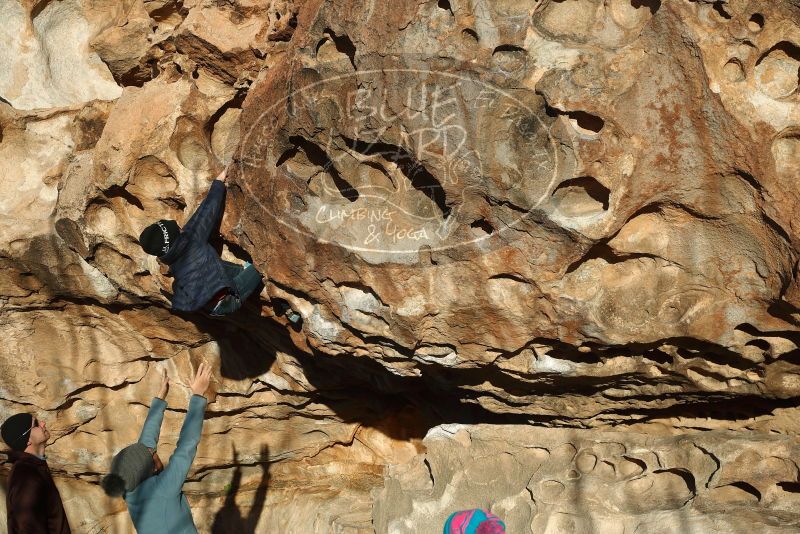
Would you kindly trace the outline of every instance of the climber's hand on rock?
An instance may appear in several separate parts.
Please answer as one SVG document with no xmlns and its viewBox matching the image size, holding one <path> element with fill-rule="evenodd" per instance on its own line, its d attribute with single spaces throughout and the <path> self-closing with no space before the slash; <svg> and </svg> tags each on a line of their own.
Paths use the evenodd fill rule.
<svg viewBox="0 0 800 534">
<path fill-rule="evenodd" d="M 163 369 L 161 384 L 157 397 L 163 400 L 165 399 L 169 389 L 169 378 L 166 369 Z"/>
<path fill-rule="evenodd" d="M 198 368 L 193 382 L 191 386 L 192 393 L 196 395 L 204 395 L 208 388 L 211 375 L 211 366 L 202 361 Z"/>
</svg>

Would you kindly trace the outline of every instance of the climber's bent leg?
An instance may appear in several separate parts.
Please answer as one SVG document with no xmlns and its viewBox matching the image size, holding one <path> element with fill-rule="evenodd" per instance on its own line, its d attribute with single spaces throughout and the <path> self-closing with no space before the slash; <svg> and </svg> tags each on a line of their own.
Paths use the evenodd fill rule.
<svg viewBox="0 0 800 534">
<path fill-rule="evenodd" d="M 241 303 L 244 303 L 250 296 L 262 283 L 262 278 L 260 274 L 252 264 L 246 263 L 241 271 L 234 279 L 234 283 L 240 299 Z"/>
<path fill-rule="evenodd" d="M 228 261 L 222 260 L 223 267 L 225 272 L 231 279 L 235 279 L 242 271 L 244 268 L 242 265 Z"/>
<path fill-rule="evenodd" d="M 211 314 L 217 316 L 230 314 L 240 309 L 242 305 L 253 292 L 258 288 L 262 281 L 259 273 L 252 264 L 247 263 L 243 266 L 236 265 L 228 262 L 224 262 L 224 266 L 227 272 L 231 274 L 235 274 L 232 278 L 235 286 L 235 291 L 222 298 L 211 311 Z M 235 267 L 235 273 L 233 271 Z"/>
</svg>

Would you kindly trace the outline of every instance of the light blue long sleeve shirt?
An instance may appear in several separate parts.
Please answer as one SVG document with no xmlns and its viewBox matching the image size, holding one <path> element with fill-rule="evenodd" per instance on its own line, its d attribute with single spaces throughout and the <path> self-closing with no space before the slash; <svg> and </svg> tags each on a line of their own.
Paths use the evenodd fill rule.
<svg viewBox="0 0 800 534">
<path fill-rule="evenodd" d="M 182 488 L 194 459 L 200 439 L 207 400 L 200 395 L 192 395 L 176 448 L 167 465 L 161 473 L 148 478 L 132 491 L 125 494 L 125 499 L 133 522 L 139 534 L 197 534 L 189 505 Z M 153 398 L 139 441 L 146 446 L 155 449 L 157 445 L 164 413 L 167 404 L 163 399 Z"/>
</svg>

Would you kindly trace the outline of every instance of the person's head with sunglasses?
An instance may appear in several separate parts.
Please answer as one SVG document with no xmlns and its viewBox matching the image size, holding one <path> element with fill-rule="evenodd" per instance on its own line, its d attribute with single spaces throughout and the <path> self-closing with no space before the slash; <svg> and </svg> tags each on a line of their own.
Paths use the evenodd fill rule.
<svg viewBox="0 0 800 534">
<path fill-rule="evenodd" d="M 31 413 L 18 413 L 6 419 L 0 426 L 0 435 L 11 450 L 7 451 L 8 460 L 12 467 L 4 484 L 6 505 L 5 514 L 7 533 L 52 533 L 67 534 L 71 531 L 60 494 L 45 457 L 45 448 L 50 438 L 50 433 L 45 423 Z"/>
<path fill-rule="evenodd" d="M 50 437 L 50 433 L 44 422 L 39 420 L 31 414 L 25 413 L 19 413 L 10 417 L 4 422 L 0 428 L 0 434 L 7 445 L 13 450 L 20 452 L 26 452 L 40 457 L 44 456 L 45 448 Z"/>
</svg>

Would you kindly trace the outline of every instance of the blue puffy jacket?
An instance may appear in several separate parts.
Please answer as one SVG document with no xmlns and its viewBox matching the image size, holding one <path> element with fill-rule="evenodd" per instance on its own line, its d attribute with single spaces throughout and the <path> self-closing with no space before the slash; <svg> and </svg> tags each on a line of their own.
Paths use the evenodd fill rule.
<svg viewBox="0 0 800 534">
<path fill-rule="evenodd" d="M 164 470 L 160 473 L 146 479 L 132 491 L 126 493 L 124 497 L 132 520 L 139 534 L 197 534 L 186 496 L 181 491 L 195 456 L 200 439 L 207 399 L 198 395 L 192 395 L 176 448 Z M 157 445 L 164 413 L 167 404 L 163 399 L 153 398 L 139 441 L 146 446 L 155 449 Z"/>
<path fill-rule="evenodd" d="M 170 272 L 174 278 L 172 286 L 173 294 L 171 303 L 174 310 L 192 312 L 202 308 L 217 292 L 228 287 L 232 293 L 236 291 L 233 281 L 224 269 L 222 261 L 216 251 L 208 242 L 212 231 L 220 219 L 224 208 L 225 186 L 220 180 L 214 180 L 206 197 L 186 224 L 170 249 L 160 260 L 169 266 Z"/>
</svg>

